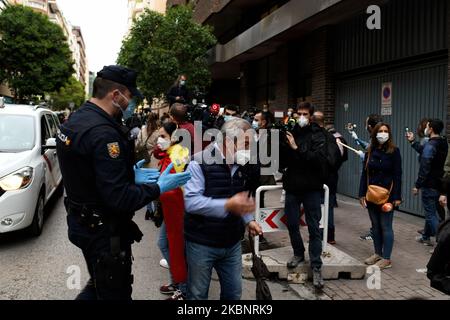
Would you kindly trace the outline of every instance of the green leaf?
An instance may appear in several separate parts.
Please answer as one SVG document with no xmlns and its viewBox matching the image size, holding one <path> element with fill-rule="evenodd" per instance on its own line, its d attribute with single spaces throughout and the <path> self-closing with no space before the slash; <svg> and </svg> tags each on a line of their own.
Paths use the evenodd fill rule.
<svg viewBox="0 0 450 320">
<path fill-rule="evenodd" d="M 72 55 L 63 32 L 59 26 L 51 22 L 46 15 L 34 12 L 31 8 L 16 6 L 9 6 L 0 13 L 0 83 L 7 83 L 12 90 L 17 100 L 32 100 L 33 96 L 39 95 L 60 89 L 63 84 L 67 82 L 74 72 Z"/>
<path fill-rule="evenodd" d="M 179 74 L 188 74 L 188 85 L 192 88 L 196 87 L 204 90 L 211 82 L 207 59 L 207 51 L 217 42 L 210 27 L 200 25 L 193 20 L 193 12 L 191 6 L 177 6 L 168 10 L 165 16 L 155 12 L 147 10 L 135 21 L 129 35 L 123 42 L 117 63 L 139 71 L 138 78 L 138 85 L 148 101 L 165 94 Z"/>
</svg>

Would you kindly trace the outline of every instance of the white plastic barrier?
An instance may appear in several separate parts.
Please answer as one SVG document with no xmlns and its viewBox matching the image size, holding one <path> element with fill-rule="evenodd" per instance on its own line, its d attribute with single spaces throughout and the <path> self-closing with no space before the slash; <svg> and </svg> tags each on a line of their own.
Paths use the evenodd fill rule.
<svg viewBox="0 0 450 320">
<path fill-rule="evenodd" d="M 278 231 L 287 230 L 287 218 L 284 212 L 284 206 L 274 207 L 260 208 L 261 191 L 265 191 L 282 190 L 282 185 L 272 185 L 270 186 L 262 186 L 257 189 L 255 198 L 256 206 L 255 219 L 261 226 L 264 233 L 276 232 Z M 329 189 L 327 185 L 324 185 L 324 193 L 325 191 L 324 203 L 321 207 L 322 215 L 320 223 L 321 228 L 323 228 L 322 252 L 326 252 L 328 233 L 328 222 L 329 200 Z M 259 236 L 256 236 L 254 242 L 255 252 L 259 257 Z"/>
</svg>

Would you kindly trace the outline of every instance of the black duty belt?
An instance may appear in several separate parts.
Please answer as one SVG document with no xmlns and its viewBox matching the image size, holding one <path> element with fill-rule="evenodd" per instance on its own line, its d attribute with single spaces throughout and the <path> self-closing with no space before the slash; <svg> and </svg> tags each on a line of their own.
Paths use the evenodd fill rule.
<svg viewBox="0 0 450 320">
<path fill-rule="evenodd" d="M 102 212 L 98 209 L 91 206 L 87 204 L 83 204 L 75 202 L 66 197 L 64 200 L 64 204 L 66 208 L 68 214 L 77 217 L 79 223 L 86 226 L 91 228 L 95 228 L 103 224 Z"/>
</svg>

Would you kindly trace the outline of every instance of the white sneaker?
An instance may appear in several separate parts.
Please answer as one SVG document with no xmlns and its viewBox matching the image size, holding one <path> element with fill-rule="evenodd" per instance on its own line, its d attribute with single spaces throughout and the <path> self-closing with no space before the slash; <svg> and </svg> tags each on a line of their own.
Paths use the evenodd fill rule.
<svg viewBox="0 0 450 320">
<path fill-rule="evenodd" d="M 169 269 L 169 265 L 166 259 L 161 259 L 159 263 L 162 268 L 164 268 Z"/>
</svg>

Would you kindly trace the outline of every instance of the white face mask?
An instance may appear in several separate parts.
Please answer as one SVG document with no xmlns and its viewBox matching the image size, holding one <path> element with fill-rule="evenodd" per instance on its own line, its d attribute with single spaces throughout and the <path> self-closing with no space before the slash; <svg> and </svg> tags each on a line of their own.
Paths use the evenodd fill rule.
<svg viewBox="0 0 450 320">
<path fill-rule="evenodd" d="M 424 133 L 425 137 L 429 137 L 430 136 L 430 132 L 428 131 L 430 131 L 428 127 L 426 127 L 424 131 Z"/>
<path fill-rule="evenodd" d="M 376 137 L 379 143 L 382 144 L 386 143 L 389 139 L 389 133 L 381 132 L 382 133 L 377 133 L 377 136 Z"/>
<path fill-rule="evenodd" d="M 224 117 L 224 121 L 227 122 L 232 120 L 236 117 L 229 115 L 225 115 Z"/>
<path fill-rule="evenodd" d="M 235 154 L 235 160 L 238 165 L 242 165 L 242 166 L 246 164 L 250 161 L 251 155 L 251 151 L 249 150 L 238 150 Z"/>
<path fill-rule="evenodd" d="M 167 150 L 171 145 L 171 141 L 163 138 L 161 137 L 160 136 L 157 140 L 157 146 L 163 151 Z"/>
<path fill-rule="evenodd" d="M 300 126 L 301 128 L 302 126 L 302 128 L 307 126 L 309 124 L 309 120 L 304 116 L 300 116 L 299 120 L 298 118 L 298 122 Z"/>
<path fill-rule="evenodd" d="M 290 112 L 287 112 L 288 117 L 291 117 L 292 116 L 292 112 L 288 111 Z"/>
</svg>

